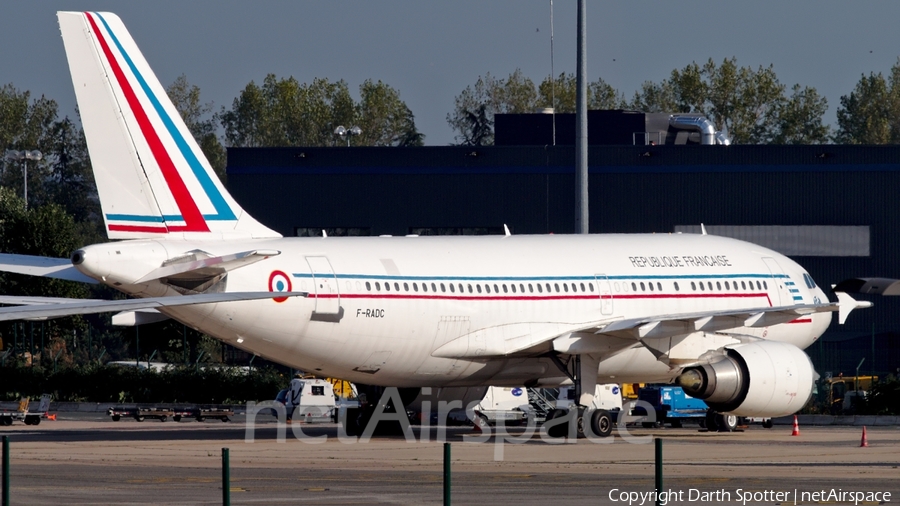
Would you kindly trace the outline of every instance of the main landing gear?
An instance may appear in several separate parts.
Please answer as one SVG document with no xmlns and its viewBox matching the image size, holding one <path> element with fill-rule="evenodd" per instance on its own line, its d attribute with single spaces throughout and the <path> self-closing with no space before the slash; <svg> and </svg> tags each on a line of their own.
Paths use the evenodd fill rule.
<svg viewBox="0 0 900 506">
<path fill-rule="evenodd" d="M 558 438 L 567 436 L 580 438 L 591 437 L 607 437 L 611 435 L 614 422 L 610 413 L 606 410 L 589 408 L 592 404 L 596 389 L 599 364 L 599 360 L 587 354 L 572 356 L 567 363 L 563 363 L 557 355 L 550 355 L 551 360 L 575 383 L 575 400 L 577 404 L 568 409 L 554 409 L 549 412 L 545 423 L 548 427 L 547 432 L 550 437 Z M 567 422 L 558 421 L 562 418 L 566 418 Z M 554 420 L 559 420 L 555 423 L 549 423 Z"/>
<path fill-rule="evenodd" d="M 734 415 L 728 415 L 719 413 L 711 409 L 710 408 L 707 412 L 705 421 L 707 430 L 711 432 L 732 432 L 737 428 L 738 422 L 738 417 Z"/>
</svg>

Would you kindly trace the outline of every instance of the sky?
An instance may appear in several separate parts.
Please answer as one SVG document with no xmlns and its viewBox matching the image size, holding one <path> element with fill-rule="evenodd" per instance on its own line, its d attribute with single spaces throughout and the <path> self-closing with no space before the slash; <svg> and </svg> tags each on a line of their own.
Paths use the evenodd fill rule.
<svg viewBox="0 0 900 506">
<path fill-rule="evenodd" d="M 213 102 L 215 110 L 229 106 L 251 79 L 259 84 L 268 73 L 310 83 L 315 77 L 347 81 L 354 93 L 365 79 L 381 80 L 397 89 L 413 113 L 428 146 L 454 143 L 454 134 L 445 120 L 457 95 L 487 72 L 502 78 L 519 69 L 537 83 L 550 74 L 550 0 L 362 1 L 269 1 L 157 0 L 151 1 L 13 0 L 5 2 L 0 22 L 0 82 L 57 100 L 61 115 L 75 116 L 75 98 L 55 15 L 57 10 L 94 10 L 119 14 L 164 87 L 183 74 L 200 89 L 202 102 Z M 590 80 L 602 78 L 630 98 L 645 80 L 658 82 L 687 64 L 736 57 L 739 66 L 773 66 L 780 81 L 789 88 L 795 83 L 816 88 L 828 101 L 827 123 L 834 124 L 840 97 L 849 93 L 863 73 L 887 73 L 900 54 L 900 1 L 758 0 L 751 2 L 656 2 L 608 0 L 587 2 L 587 72 Z M 575 72 L 576 1 L 554 1 L 554 73 Z"/>
</svg>

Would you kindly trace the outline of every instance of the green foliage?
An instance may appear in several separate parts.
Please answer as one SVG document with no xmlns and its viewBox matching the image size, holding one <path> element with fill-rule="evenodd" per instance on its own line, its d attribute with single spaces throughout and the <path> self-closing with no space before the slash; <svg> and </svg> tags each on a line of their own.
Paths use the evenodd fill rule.
<svg viewBox="0 0 900 506">
<path fill-rule="evenodd" d="M 900 58 L 890 70 L 890 75 L 886 79 L 880 72 L 862 76 L 851 93 L 840 98 L 841 104 L 837 112 L 838 131 L 835 137 L 836 142 L 848 144 L 892 144 L 900 142 Z"/>
<path fill-rule="evenodd" d="M 549 75 L 538 87 L 538 107 L 553 107 L 557 113 L 574 113 L 576 108 L 577 80 L 575 75 L 562 73 L 555 79 L 551 79 Z M 627 107 L 624 96 L 600 77 L 596 81 L 587 83 L 587 105 L 589 110 L 610 109 L 622 109 Z"/>
<path fill-rule="evenodd" d="M 301 84 L 295 78 L 279 79 L 273 74 L 268 74 L 260 87 L 252 80 L 234 101 L 230 110 L 223 110 L 220 115 L 227 145 L 242 147 L 275 146 L 331 146 L 336 144 L 334 129 L 338 126 L 360 126 L 363 135 L 351 141 L 356 145 L 378 146 L 421 145 L 423 135 L 416 130 L 413 114 L 399 96 L 399 92 L 383 82 L 365 81 L 360 87 L 360 102 L 354 101 L 344 80 L 332 82 L 327 79 L 316 79 L 310 84 Z"/>
<path fill-rule="evenodd" d="M 706 115 L 719 129 L 726 128 L 738 144 L 807 144 L 828 142 L 829 128 L 821 122 L 828 102 L 813 88 L 793 85 L 790 97 L 785 94 L 786 88 L 778 79 L 772 66 L 755 69 L 738 66 L 734 57 L 717 65 L 711 58 L 702 67 L 694 62 L 679 70 L 673 70 L 669 78 L 659 83 L 645 82 L 630 103 L 630 108 L 647 112 L 695 113 Z"/>
<path fill-rule="evenodd" d="M 61 369 L 56 373 L 24 367 L 0 367 L 0 384 L 4 385 L 2 400 L 17 400 L 21 395 L 37 399 L 43 393 L 52 393 L 55 401 L 90 402 L 157 403 L 188 403 L 209 404 L 237 403 L 273 399 L 276 393 L 287 385 L 290 380 L 274 368 L 253 369 L 249 372 L 234 368 L 212 368 L 176 367 L 160 372 L 130 367 L 112 366 L 88 366 Z"/>
</svg>

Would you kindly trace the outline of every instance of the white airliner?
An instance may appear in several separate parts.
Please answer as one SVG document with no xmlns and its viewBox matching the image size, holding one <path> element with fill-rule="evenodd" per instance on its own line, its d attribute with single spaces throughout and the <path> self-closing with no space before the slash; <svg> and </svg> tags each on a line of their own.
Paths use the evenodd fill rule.
<svg viewBox="0 0 900 506">
<path fill-rule="evenodd" d="M 405 387 L 550 386 L 574 381 L 580 406 L 589 406 L 597 382 L 678 382 L 719 412 L 743 416 L 779 416 L 799 411 L 811 394 L 815 373 L 803 349 L 818 339 L 831 322 L 831 311 L 840 311 L 842 323 L 851 309 L 865 305 L 839 293 L 840 303 L 832 303 L 800 265 L 775 251 L 737 240 L 706 235 L 574 235 L 442 237 L 283 238 L 248 215 L 224 189 L 120 19 L 112 13 L 60 12 L 58 16 L 109 237 L 121 240 L 83 247 L 68 260 L 2 255 L 2 270 L 103 283 L 138 299 L 112 302 L 66 302 L 0 310 L 0 318 L 53 316 L 109 310 L 131 311 L 149 308 L 239 348 L 304 371 L 370 385 Z M 609 414 L 599 409 L 584 420 L 596 433 L 609 434 Z M 6 302 L 35 303 L 8 297 Z"/>
</svg>

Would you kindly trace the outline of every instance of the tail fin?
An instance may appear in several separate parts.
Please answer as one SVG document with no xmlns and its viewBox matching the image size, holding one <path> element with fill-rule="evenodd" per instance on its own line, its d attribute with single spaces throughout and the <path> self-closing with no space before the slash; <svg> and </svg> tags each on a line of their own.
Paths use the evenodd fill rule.
<svg viewBox="0 0 900 506">
<path fill-rule="evenodd" d="M 59 12 L 58 17 L 97 185 L 108 236 L 112 239 L 188 236 L 195 239 L 235 236 L 250 237 L 282 237 L 255 220 L 239 206 L 224 188 L 124 25 L 116 15 L 109 13 L 79 12 Z"/>
</svg>

